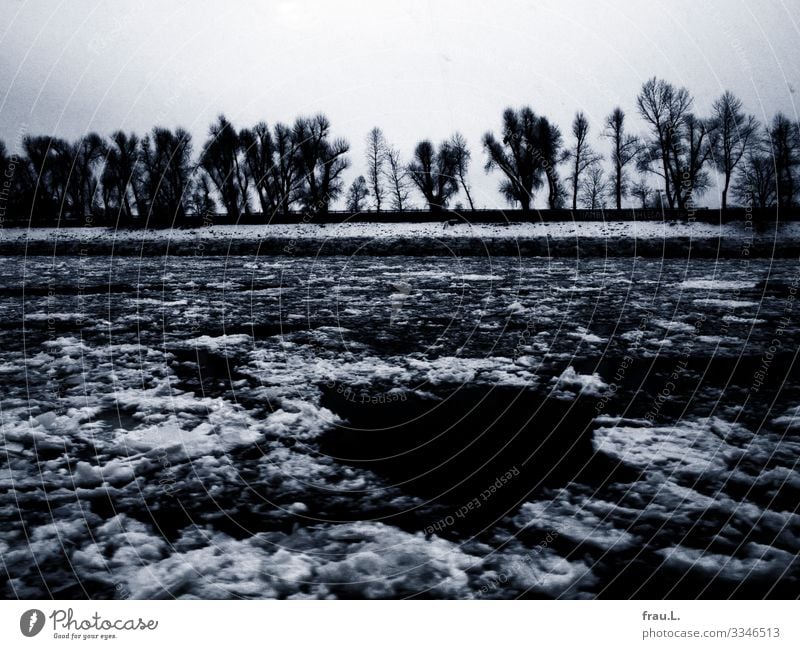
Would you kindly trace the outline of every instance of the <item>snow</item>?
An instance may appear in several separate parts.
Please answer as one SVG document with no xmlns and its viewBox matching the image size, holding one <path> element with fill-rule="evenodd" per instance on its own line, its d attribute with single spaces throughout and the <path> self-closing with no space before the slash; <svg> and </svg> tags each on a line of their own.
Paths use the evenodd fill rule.
<svg viewBox="0 0 800 649">
<path fill-rule="evenodd" d="M 583 494 L 576 497 L 563 488 L 548 494 L 551 499 L 525 503 L 514 518 L 515 524 L 524 529 L 537 529 L 544 533 L 558 529 L 558 536 L 576 543 L 588 543 L 605 551 L 621 551 L 636 546 L 637 540 L 634 535 L 626 531 L 615 527 L 608 513 L 614 509 L 614 505 Z"/>
<path fill-rule="evenodd" d="M 693 280 L 686 280 L 677 285 L 679 289 L 690 289 L 714 291 L 721 290 L 741 290 L 753 288 L 757 285 L 753 282 L 730 280 L 708 279 L 697 279 Z"/>
<path fill-rule="evenodd" d="M 785 575 L 787 563 L 791 563 L 794 558 L 789 552 L 753 543 L 747 543 L 741 550 L 742 557 L 731 557 L 693 548 L 677 546 L 657 551 L 667 565 L 683 572 L 690 570 L 698 571 L 709 578 L 723 576 L 729 580 L 741 582 L 749 579 L 778 580 Z"/>
<path fill-rule="evenodd" d="M 607 340 L 601 337 L 591 333 L 584 327 L 580 327 L 577 332 L 572 332 L 568 334 L 571 337 L 576 338 L 584 342 L 591 344 L 599 344 L 607 342 Z"/>
<path fill-rule="evenodd" d="M 358 242 L 354 250 L 367 243 L 390 249 L 398 244 L 423 240 L 431 243 L 439 254 L 465 241 L 482 255 L 493 244 L 508 242 L 503 254 L 519 255 L 517 243 L 540 242 L 547 244 L 538 255 L 557 256 L 565 244 L 581 241 L 597 243 L 596 254 L 601 254 L 607 244 L 609 253 L 614 254 L 614 245 L 623 245 L 621 254 L 630 254 L 636 242 L 643 244 L 638 254 L 662 254 L 658 250 L 644 250 L 646 242 L 679 241 L 687 248 L 720 254 L 720 243 L 743 241 L 763 246 L 765 254 L 773 250 L 776 238 L 784 244 L 797 244 L 800 240 L 800 222 L 779 223 L 777 230 L 757 232 L 741 223 L 718 225 L 703 223 L 641 221 L 627 222 L 548 222 L 495 224 L 491 223 L 461 224 L 445 228 L 439 223 L 377 223 L 225 225 L 199 228 L 153 230 L 101 228 L 5 228 L 0 231 L 0 245 L 13 244 L 12 250 L 22 252 L 27 244 L 60 243 L 62 250 L 79 245 L 83 248 L 114 245 L 116 254 L 154 254 L 150 250 L 158 250 L 157 254 L 236 254 L 242 244 L 254 250 L 261 244 L 277 243 L 276 249 L 292 255 L 301 248 L 310 254 L 335 246 L 344 241 Z M 471 280 L 464 276 L 463 281 L 488 281 L 488 277 Z M 306 249 L 309 242 L 314 244 L 314 250 Z M 169 249 L 154 244 L 169 244 Z M 731 250 L 740 250 L 735 244 Z M 751 255 L 757 254 L 754 246 Z"/>
<path fill-rule="evenodd" d="M 454 544 L 438 538 L 425 539 L 421 533 L 410 534 L 379 523 L 352 523 L 335 526 L 319 525 L 301 529 L 292 533 L 262 533 L 241 541 L 220 533 L 214 534 L 199 547 L 191 535 L 178 540 L 171 554 L 167 545 L 144 525 L 119 515 L 97 530 L 98 542 L 74 553 L 72 558 L 80 568 L 97 572 L 99 578 L 121 582 L 132 598 L 204 598 L 247 597 L 334 598 L 338 597 L 395 598 L 426 592 L 435 597 L 472 597 L 470 572 L 481 560 L 463 552 Z M 149 565 L 140 567 L 142 560 L 147 560 Z"/>
<path fill-rule="evenodd" d="M 226 352 L 226 350 L 252 346 L 252 337 L 246 334 L 236 334 L 232 335 L 211 336 L 205 335 L 188 339 L 184 342 L 188 346 L 214 353 Z"/>
<path fill-rule="evenodd" d="M 593 397 L 599 397 L 603 395 L 609 386 L 603 381 L 598 373 L 594 373 L 590 375 L 578 374 L 573 366 L 569 366 L 559 376 L 552 379 L 555 396 L 563 398 L 574 398 L 577 394 Z"/>
<path fill-rule="evenodd" d="M 751 405 L 741 408 L 747 384 L 723 385 L 712 376 L 681 375 L 697 390 L 679 421 L 651 424 L 643 413 L 684 356 L 688 337 L 697 342 L 692 353 L 761 357 L 787 304 L 784 290 L 796 277 L 796 264 L 771 260 L 666 262 L 660 259 L 519 259 L 383 258 L 231 258 L 96 258 L 81 267 L 91 285 L 124 287 L 86 300 L 82 326 L 75 323 L 75 294 L 12 297 L 0 304 L 4 318 L 0 442 L 5 463 L 0 470 L 0 551 L 10 578 L 4 595 L 42 597 L 42 576 L 65 597 L 340 597 L 587 597 L 597 596 L 616 567 L 641 550 L 678 568 L 699 558 L 706 578 L 716 565 L 727 580 L 774 579 L 777 566 L 790 566 L 800 538 L 800 521 L 791 498 L 800 485 L 797 399 L 750 393 Z M 344 415 L 325 407 L 324 392 L 341 388 L 372 394 L 442 398 L 462 386 L 527 390 L 533 400 L 563 399 L 571 412 L 587 410 L 593 452 L 625 472 L 602 487 L 575 479 L 533 492 L 498 518 L 477 541 L 461 530 L 425 537 L 420 529 L 450 512 L 377 470 L 344 463 L 321 452 L 321 443 Z M 70 287 L 72 258 L 0 258 L 4 286 L 13 294 L 25 276 L 26 288 Z M 717 278 L 748 285 L 740 291 L 770 326 L 754 327 L 735 299 L 736 317 L 713 303 L 693 302 L 702 286 L 680 296 L 684 278 Z M 391 318 L 400 280 L 412 287 L 398 318 Z M 614 378 L 621 357 L 636 357 L 625 379 Z M 264 271 L 281 278 L 275 289 L 257 283 Z M 796 347 L 797 327 L 788 325 L 781 341 Z M 786 573 L 781 586 L 797 591 L 797 576 Z M 603 399 L 602 418 L 595 402 L 575 402 L 581 396 Z M 44 325 L 55 314 L 60 327 L 51 333 Z M 637 380 L 640 371 L 653 379 L 655 389 Z M 553 532 L 558 540 L 541 548 L 541 538 Z M 119 515 L 97 505 L 110 499 Z M 461 275 L 498 278 L 462 282 Z M 354 511 L 365 521 L 351 524 Z"/>
<path fill-rule="evenodd" d="M 306 239 L 335 240 L 355 237 L 367 240 L 394 237 L 410 238 L 421 237 L 445 242 L 467 238 L 476 240 L 493 239 L 551 239 L 555 241 L 589 237 L 612 239 L 627 237 L 643 240 L 684 238 L 691 239 L 716 239 L 739 238 L 772 240 L 776 235 L 774 231 L 758 233 L 740 223 L 718 225 L 702 223 L 640 221 L 636 222 L 584 222 L 565 221 L 503 224 L 459 224 L 446 228 L 440 223 L 349 223 L 323 225 L 311 223 L 292 224 L 236 225 L 211 226 L 207 228 L 152 230 L 74 227 L 70 228 L 5 228 L 0 231 L 0 242 L 26 242 L 49 241 L 91 243 L 102 241 L 141 243 L 166 240 L 177 244 L 182 243 L 256 241 L 269 238 L 285 239 L 291 241 Z M 800 239 L 800 223 L 790 222 L 779 225 L 779 235 L 783 240 Z"/>
<path fill-rule="evenodd" d="M 654 427 L 626 426 L 602 427 L 595 431 L 593 443 L 595 449 L 629 465 L 668 477 L 677 476 L 696 478 L 724 471 L 730 461 L 739 455 L 740 451 L 713 434 L 708 434 L 703 425 L 687 422 L 677 426 Z"/>
<path fill-rule="evenodd" d="M 758 303 L 754 301 L 740 300 L 731 300 L 711 298 L 703 298 L 699 299 L 694 299 L 693 303 L 699 306 L 710 306 L 733 309 L 736 308 L 744 308 L 758 306 Z"/>
<path fill-rule="evenodd" d="M 502 276 L 493 275 L 477 274 L 466 274 L 464 275 L 458 275 L 459 279 L 466 281 L 500 281 L 504 279 Z"/>
<path fill-rule="evenodd" d="M 744 318 L 728 314 L 722 317 L 723 321 L 736 324 L 754 325 L 766 324 L 766 320 L 754 318 Z"/>
<path fill-rule="evenodd" d="M 653 320 L 653 324 L 669 331 L 674 334 L 679 333 L 683 333 L 690 334 L 695 332 L 695 328 L 694 325 L 678 321 L 670 321 L 658 318 Z"/>
<path fill-rule="evenodd" d="M 595 293 L 601 291 L 603 287 L 582 287 L 576 286 L 564 287 L 554 286 L 551 290 L 558 293 L 572 293 L 576 294 L 587 293 Z"/>
</svg>

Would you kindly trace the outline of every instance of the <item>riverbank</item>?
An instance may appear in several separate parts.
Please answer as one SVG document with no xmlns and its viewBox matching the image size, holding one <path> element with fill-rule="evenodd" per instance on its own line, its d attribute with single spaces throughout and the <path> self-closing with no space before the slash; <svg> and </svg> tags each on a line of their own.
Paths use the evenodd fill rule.
<svg viewBox="0 0 800 649">
<path fill-rule="evenodd" d="M 406 255 L 593 257 L 602 256 L 631 256 L 681 258 L 800 257 L 800 223 L 768 224 L 757 230 L 748 223 L 713 224 L 676 222 L 560 222 L 553 223 L 482 224 L 393 223 L 229 225 L 190 229 L 134 230 L 116 230 L 109 228 L 7 228 L 0 231 L 0 255 L 119 255 L 123 256 L 272 255 L 320 256 L 365 254 L 379 256 Z"/>
</svg>

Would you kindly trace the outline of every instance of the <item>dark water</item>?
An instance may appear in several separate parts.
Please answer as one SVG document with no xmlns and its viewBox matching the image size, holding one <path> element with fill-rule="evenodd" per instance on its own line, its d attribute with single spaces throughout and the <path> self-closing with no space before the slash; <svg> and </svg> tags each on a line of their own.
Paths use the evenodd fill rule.
<svg viewBox="0 0 800 649">
<path fill-rule="evenodd" d="M 0 459 L 0 577 L 6 597 L 735 597 L 794 597 L 798 595 L 800 402 L 797 364 L 800 267 L 796 261 L 742 260 L 423 258 L 357 257 L 1 258 L 0 311 L 3 453 Z"/>
</svg>

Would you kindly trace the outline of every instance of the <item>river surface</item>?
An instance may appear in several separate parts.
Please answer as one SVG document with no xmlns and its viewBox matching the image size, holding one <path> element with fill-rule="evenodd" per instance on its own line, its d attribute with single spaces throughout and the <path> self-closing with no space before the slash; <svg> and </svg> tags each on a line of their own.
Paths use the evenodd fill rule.
<svg viewBox="0 0 800 649">
<path fill-rule="evenodd" d="M 796 597 L 800 591 L 800 477 L 799 266 L 796 260 L 716 260 L 381 257 L 0 257 L 0 557 L 0 587 L 5 597 L 126 598 L 239 598 Z"/>
</svg>

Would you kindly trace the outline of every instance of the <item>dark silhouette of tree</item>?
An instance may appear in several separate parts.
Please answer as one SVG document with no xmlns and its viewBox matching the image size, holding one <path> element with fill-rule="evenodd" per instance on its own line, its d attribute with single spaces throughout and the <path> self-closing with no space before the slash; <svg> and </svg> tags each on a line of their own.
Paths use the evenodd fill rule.
<svg viewBox="0 0 800 649">
<path fill-rule="evenodd" d="M 542 166 L 548 186 L 548 207 L 553 210 L 563 205 L 564 196 L 557 170 L 557 164 L 563 160 L 563 141 L 560 129 L 545 117 L 540 116 L 537 121 L 539 133 L 540 149 L 542 157 Z"/>
<path fill-rule="evenodd" d="M 449 143 L 455 158 L 455 172 L 462 189 L 463 189 L 471 211 L 475 211 L 475 207 L 471 196 L 470 189 L 467 179 L 468 171 L 471 158 L 471 153 L 467 144 L 466 140 L 461 133 L 457 132 L 450 138 Z"/>
<path fill-rule="evenodd" d="M 20 187 L 19 174 L 16 167 L 21 164 L 18 156 L 14 154 L 9 154 L 4 141 L 0 139 L 0 216 L 0 224 L 7 214 L 16 218 L 21 211 L 20 196 Z"/>
<path fill-rule="evenodd" d="M 192 146 L 190 134 L 181 128 L 176 129 L 174 133 L 168 129 L 156 126 L 150 134 L 143 138 L 140 145 L 143 174 L 143 200 L 146 204 L 146 216 L 148 221 L 156 225 L 166 225 L 176 220 L 181 221 L 185 219 L 193 166 L 191 158 Z"/>
<path fill-rule="evenodd" d="M 66 209 L 66 192 L 70 166 L 67 161 L 69 145 L 65 140 L 43 136 L 24 136 L 22 143 L 25 159 L 21 165 L 18 189 L 21 209 L 28 213 L 32 224 L 41 224 L 57 221 Z"/>
<path fill-rule="evenodd" d="M 680 196 L 680 183 L 675 187 L 675 170 L 674 159 L 676 148 L 676 140 L 680 139 L 685 118 L 691 108 L 692 100 L 686 88 L 676 88 L 670 83 L 653 77 L 644 84 L 636 100 L 638 111 L 641 116 L 650 127 L 652 138 L 640 159 L 640 169 L 655 173 L 664 179 L 664 191 L 670 208 L 674 207 Z"/>
<path fill-rule="evenodd" d="M 537 157 L 538 147 L 536 123 L 537 117 L 529 107 L 523 107 L 518 112 L 509 107 L 503 114 L 503 128 L 499 142 L 491 132 L 485 133 L 482 144 L 489 157 L 485 167 L 487 172 L 498 168 L 506 177 L 499 189 L 511 205 L 518 203 L 524 212 L 529 211 L 536 190 L 542 186 L 542 173 L 540 156 Z"/>
<path fill-rule="evenodd" d="M 0 208 L 7 208 L 11 194 L 13 171 L 5 142 L 0 138 L 0 180 Z"/>
<path fill-rule="evenodd" d="M 607 203 L 606 199 L 609 192 L 609 183 L 605 176 L 605 172 L 599 162 L 596 162 L 590 166 L 586 170 L 585 176 L 581 182 L 580 189 L 580 197 L 582 206 L 591 210 L 596 210 L 605 209 Z"/>
<path fill-rule="evenodd" d="M 566 151 L 564 158 L 570 162 L 571 173 L 569 177 L 572 188 L 572 210 L 577 209 L 578 194 L 581 187 L 581 175 L 603 158 L 593 150 L 588 140 L 589 132 L 589 124 L 584 112 L 577 112 L 572 124 L 572 133 L 575 139 L 573 147 Z"/>
<path fill-rule="evenodd" d="M 387 160 L 386 171 L 389 188 L 392 209 L 403 212 L 407 207 L 409 199 L 410 189 L 410 178 L 407 167 L 403 164 L 399 149 L 390 146 L 387 150 Z"/>
<path fill-rule="evenodd" d="M 620 107 L 616 107 L 606 119 L 604 131 L 602 135 L 611 141 L 611 183 L 613 187 L 616 208 L 621 210 L 623 198 L 628 194 L 628 185 L 626 167 L 642 152 L 642 143 L 638 137 L 627 133 L 625 127 L 625 113 Z"/>
<path fill-rule="evenodd" d="M 446 209 L 452 196 L 456 194 L 459 188 L 456 169 L 457 163 L 456 154 L 449 142 L 440 143 L 438 151 L 428 139 L 418 143 L 415 149 L 413 161 L 408 165 L 408 171 L 411 179 L 424 198 L 432 212 L 440 212 Z"/>
<path fill-rule="evenodd" d="M 738 169 L 733 186 L 733 196 L 740 205 L 756 208 L 770 208 L 776 206 L 777 196 L 777 187 L 774 162 L 771 156 L 754 147 L 746 155 Z"/>
<path fill-rule="evenodd" d="M 679 207 L 686 210 L 695 204 L 695 196 L 704 193 L 708 188 L 710 181 L 709 175 L 705 170 L 706 163 L 711 160 L 715 146 L 716 134 L 713 123 L 708 121 L 696 118 L 691 112 L 684 117 L 684 125 L 674 142 L 673 183 L 675 190 L 675 196 Z"/>
<path fill-rule="evenodd" d="M 200 155 L 200 165 L 208 175 L 218 191 L 229 218 L 237 221 L 243 213 L 249 216 L 249 186 L 250 176 L 246 172 L 239 135 L 224 115 L 220 115 L 217 121 L 209 128 L 209 137 Z"/>
<path fill-rule="evenodd" d="M 14 171 L 0 189 L 3 210 L 15 217 L 26 215 L 35 226 L 103 214 L 123 224 L 140 219 L 155 226 L 211 213 L 219 201 L 233 220 L 250 213 L 250 192 L 256 193 L 263 214 L 291 213 L 293 209 L 325 214 L 344 191 L 343 173 L 349 166 L 347 141 L 333 137 L 329 120 L 322 114 L 299 118 L 290 126 L 278 123 L 272 128 L 263 122 L 237 132 L 223 114 L 215 121 L 196 162 L 192 159 L 192 142 L 188 132 L 156 127 L 140 141 L 134 133 L 114 132 L 107 141 L 92 132 L 72 143 L 60 138 L 29 135 L 22 139 L 21 153 L 11 155 L 0 140 L 0 171 Z M 712 164 L 724 178 L 720 202 L 725 210 L 732 190 L 735 202 L 760 207 L 795 207 L 800 199 L 800 126 L 779 112 L 762 132 L 753 116 L 745 114 L 742 102 L 729 91 L 718 98 L 708 119 L 694 116 L 690 93 L 656 77 L 646 81 L 636 99 L 637 110 L 648 126 L 649 136 L 641 139 L 627 132 L 624 111 L 617 106 L 606 118 L 601 136 L 611 140 L 610 171 L 598 166 L 603 157 L 590 146 L 590 126 L 583 112 L 576 113 L 571 130 L 574 139 L 566 151 L 560 128 L 528 107 L 504 110 L 500 136 L 487 132 L 481 141 L 487 155 L 486 172 L 499 169 L 503 176 L 499 189 L 509 202 L 527 212 L 532 209 L 535 193 L 547 185 L 547 205 L 551 210 L 562 206 L 567 192 L 571 190 L 573 210 L 580 204 L 595 210 L 613 202 L 620 209 L 625 196 L 632 195 L 645 207 L 653 202 L 688 212 L 710 185 Z M 470 209 L 475 210 L 468 174 L 472 156 L 464 136 L 457 132 L 437 146 L 427 140 L 417 143 L 410 164 L 403 164 L 399 150 L 391 146 L 377 126 L 367 136 L 366 195 L 359 176 L 347 192 L 346 203 L 365 210 L 364 198 L 373 197 L 375 210 L 408 210 L 411 188 L 417 188 L 432 212 L 444 212 L 461 190 Z M 639 171 L 660 176 L 664 189 L 652 189 L 646 181 L 631 184 L 628 174 L 634 160 Z M 569 190 L 562 186 L 557 166 L 569 161 Z"/>
<path fill-rule="evenodd" d="M 298 198 L 298 181 L 297 148 L 294 140 L 292 128 L 280 122 L 274 126 L 272 133 L 266 123 L 260 122 L 252 129 L 243 129 L 240 133 L 240 140 L 244 155 L 246 171 L 255 190 L 263 213 L 269 215 L 288 212 L 293 204 Z"/>
<path fill-rule="evenodd" d="M 703 193 L 709 186 L 709 177 L 704 168 L 711 157 L 715 146 L 716 131 L 714 122 L 696 118 L 691 111 L 692 98 L 684 88 L 678 89 L 666 82 L 654 78 L 645 83 L 637 101 L 640 114 L 651 127 L 652 138 L 638 159 L 639 170 L 657 174 L 664 179 L 664 193 L 670 208 L 677 207 L 683 210 L 689 210 L 695 203 L 695 196 Z"/>
<path fill-rule="evenodd" d="M 544 117 L 539 117 L 528 107 L 523 107 L 519 111 L 509 108 L 503 113 L 503 128 L 499 142 L 491 132 L 484 134 L 483 145 L 488 157 L 485 170 L 499 169 L 507 178 L 500 184 L 500 191 L 511 204 L 518 203 L 524 212 L 529 212 L 535 191 L 547 181 L 549 190 L 548 203 L 549 207 L 557 207 L 561 200 L 561 191 L 556 167 L 561 155 L 562 138 L 559 130 Z"/>
<path fill-rule="evenodd" d="M 385 193 L 383 185 L 387 160 L 388 146 L 384 135 L 380 128 L 374 127 L 369 133 L 367 137 L 367 150 L 366 148 L 368 185 L 376 211 L 380 213 Z"/>
<path fill-rule="evenodd" d="M 734 171 L 744 156 L 757 134 L 758 128 L 758 122 L 754 116 L 744 115 L 742 101 L 727 90 L 722 96 L 713 103 L 712 114 L 716 135 L 713 151 L 713 163 L 723 177 L 723 188 L 721 196 L 721 206 L 724 211 L 727 207 L 727 197 Z"/>
<path fill-rule="evenodd" d="M 648 185 L 646 181 L 642 179 L 631 186 L 630 194 L 639 201 L 641 209 L 646 209 L 652 206 L 653 189 Z"/>
<path fill-rule="evenodd" d="M 187 209 L 188 214 L 205 221 L 212 220 L 216 212 L 216 205 L 213 196 L 214 183 L 210 178 L 208 173 L 200 169 L 195 176 L 188 202 Z"/>
<path fill-rule="evenodd" d="M 792 206 L 795 202 L 798 192 L 798 184 L 796 176 L 797 167 L 800 162 L 800 129 L 797 124 L 792 122 L 782 113 L 778 113 L 773 119 L 769 133 L 769 142 L 775 170 L 778 206 L 784 208 Z"/>
<path fill-rule="evenodd" d="M 73 217 L 81 218 L 97 213 L 98 204 L 101 197 L 100 187 L 99 168 L 107 153 L 106 144 L 100 136 L 94 133 L 90 133 L 74 143 L 65 147 L 60 154 L 60 164 L 66 168 L 67 180 L 67 203 L 69 212 Z"/>
<path fill-rule="evenodd" d="M 366 179 L 360 175 L 354 180 L 349 189 L 347 195 L 346 208 L 349 212 L 354 213 L 361 212 L 364 207 L 364 202 L 370 193 L 368 188 Z"/>
<path fill-rule="evenodd" d="M 308 118 L 298 118 L 293 129 L 293 136 L 298 170 L 302 184 L 299 193 L 301 204 L 306 211 L 313 214 L 327 214 L 331 202 L 342 193 L 341 173 L 350 165 L 345 155 L 349 150 L 349 146 L 345 140 L 341 139 L 330 140 L 330 122 L 323 114 Z"/>
<path fill-rule="evenodd" d="M 244 169 L 251 183 L 258 198 L 262 213 L 266 215 L 273 215 L 277 209 L 272 186 L 272 178 L 275 150 L 275 145 L 268 125 L 264 122 L 259 122 L 251 129 L 245 128 L 240 131 L 239 138 L 244 158 Z"/>
<path fill-rule="evenodd" d="M 101 178 L 103 189 L 103 200 L 106 212 L 116 211 L 118 220 L 124 223 L 130 223 L 134 216 L 134 207 L 141 212 L 145 211 L 141 204 L 142 198 L 142 171 L 140 162 L 139 139 L 134 133 L 128 135 L 121 131 L 117 131 L 111 135 L 105 163 Z"/>
</svg>

